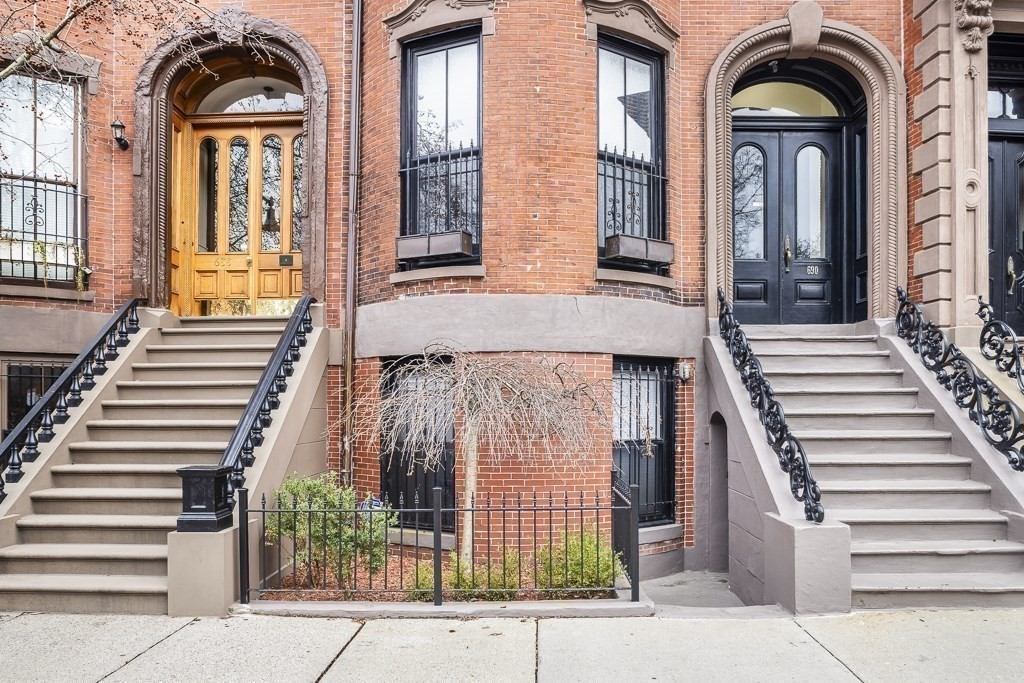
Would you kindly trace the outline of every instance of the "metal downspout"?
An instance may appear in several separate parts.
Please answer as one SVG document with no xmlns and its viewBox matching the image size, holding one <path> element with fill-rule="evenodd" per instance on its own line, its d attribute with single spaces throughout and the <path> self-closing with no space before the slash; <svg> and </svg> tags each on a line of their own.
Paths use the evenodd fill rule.
<svg viewBox="0 0 1024 683">
<path fill-rule="evenodd" d="M 346 255 L 345 336 L 344 342 L 345 352 L 344 379 L 345 383 L 343 461 L 343 476 L 350 485 L 352 478 L 353 447 L 351 436 L 353 431 L 354 353 L 356 295 L 358 260 L 358 208 L 361 102 L 362 0 L 354 0 L 352 22 L 351 85 L 350 109 L 347 236 Z"/>
</svg>

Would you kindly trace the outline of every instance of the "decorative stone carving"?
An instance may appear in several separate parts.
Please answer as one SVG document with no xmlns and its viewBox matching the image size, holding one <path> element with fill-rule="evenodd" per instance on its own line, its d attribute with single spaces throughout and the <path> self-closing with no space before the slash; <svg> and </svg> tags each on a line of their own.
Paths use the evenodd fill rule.
<svg viewBox="0 0 1024 683">
<path fill-rule="evenodd" d="M 790 47 L 788 55 L 788 59 L 805 59 L 810 57 L 817 48 L 821 33 L 823 18 L 823 11 L 819 4 L 813 0 L 798 0 L 790 8 L 787 14 L 787 19 L 790 25 Z"/>
<path fill-rule="evenodd" d="M 251 31 L 252 16 L 245 11 L 240 5 L 226 5 L 218 10 L 213 17 L 213 29 L 219 41 L 225 44 L 241 44 L 245 35 Z"/>
<path fill-rule="evenodd" d="M 383 20 L 390 38 L 390 57 L 397 57 L 399 52 L 398 46 L 402 41 L 418 35 L 480 20 L 482 35 L 491 35 L 495 32 L 493 14 L 497 0 L 412 0 L 409 4 L 399 12 Z"/>
<path fill-rule="evenodd" d="M 994 28 L 991 10 L 993 4 L 992 0 L 954 0 L 954 8 L 957 26 L 962 31 L 962 46 L 969 53 L 979 52 L 984 46 L 985 38 L 992 33 Z"/>
<path fill-rule="evenodd" d="M 587 26 L 588 38 L 597 39 L 597 28 L 601 27 L 639 39 L 669 54 L 674 54 L 675 45 L 679 35 L 658 13 L 646 0 L 582 0 L 587 18 Z"/>
</svg>

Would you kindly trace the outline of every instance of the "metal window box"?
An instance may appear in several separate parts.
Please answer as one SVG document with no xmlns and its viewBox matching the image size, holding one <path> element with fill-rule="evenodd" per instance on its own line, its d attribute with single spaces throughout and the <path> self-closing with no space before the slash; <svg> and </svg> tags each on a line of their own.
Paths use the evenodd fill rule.
<svg viewBox="0 0 1024 683">
<path fill-rule="evenodd" d="M 468 257 L 473 255 L 473 241 L 472 234 L 467 231 L 450 232 L 419 235 L 411 235 L 398 237 L 396 243 L 397 258 L 401 261 L 406 261 L 449 257 Z"/>
<path fill-rule="evenodd" d="M 605 245 L 605 259 L 615 261 L 640 263 L 660 265 L 668 265 L 674 262 L 674 244 L 664 241 L 622 234 L 617 234 L 607 237 Z"/>
</svg>

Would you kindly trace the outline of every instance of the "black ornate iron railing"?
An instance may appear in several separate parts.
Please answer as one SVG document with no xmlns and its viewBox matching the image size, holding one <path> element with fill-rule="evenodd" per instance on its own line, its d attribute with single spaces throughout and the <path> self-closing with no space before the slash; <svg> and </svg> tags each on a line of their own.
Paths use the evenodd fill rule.
<svg viewBox="0 0 1024 683">
<path fill-rule="evenodd" d="M 1013 329 L 1005 322 L 994 318 L 994 309 L 979 296 L 979 309 L 977 315 L 984 323 L 980 337 L 980 351 L 986 359 L 992 361 L 998 370 L 1015 380 L 1020 390 L 1024 394 L 1024 361 L 1022 361 L 1022 350 L 1017 336 Z"/>
<path fill-rule="evenodd" d="M 74 284 L 80 289 L 84 289 L 88 271 L 88 241 L 85 235 L 87 199 L 74 184 L 51 178 L 33 178 L 5 172 L 0 174 L 0 278 Z"/>
<path fill-rule="evenodd" d="M 6 472 L 0 480 L 0 501 L 6 496 L 5 483 L 17 483 L 23 476 L 23 463 L 35 461 L 39 455 L 39 444 L 51 441 L 55 435 L 55 428 L 69 419 L 69 409 L 83 403 L 83 394 L 96 386 L 95 378 L 107 372 L 107 363 L 119 358 L 119 349 L 129 343 L 131 335 L 139 331 L 138 305 L 145 303 L 145 299 L 131 299 L 120 308 L 77 357 L 0 443 L 0 472 Z"/>
<path fill-rule="evenodd" d="M 402 235 L 423 235 L 462 231 L 472 235 L 474 253 L 479 251 L 482 218 L 480 197 L 482 160 L 480 148 L 472 142 L 468 146 L 418 157 L 407 156 L 400 172 L 403 183 L 403 198 L 404 214 Z"/>
<path fill-rule="evenodd" d="M 288 379 L 294 374 L 294 363 L 301 358 L 301 349 L 307 345 L 306 335 L 313 330 L 310 306 L 316 301 L 311 296 L 305 295 L 299 299 L 282 335 L 271 356 L 227 446 L 220 462 L 221 468 L 230 467 L 231 471 L 227 479 L 227 501 L 230 507 L 234 506 L 234 491 L 245 485 L 245 468 L 252 466 L 255 461 L 254 450 L 264 443 L 264 430 L 272 424 L 272 413 L 281 406 L 280 395 L 286 391 Z"/>
<path fill-rule="evenodd" d="M 969 418 L 978 425 L 986 441 L 1006 456 L 1011 469 L 1024 472 L 1024 458 L 1021 453 L 1021 447 L 1024 443 L 1024 424 L 1015 405 L 1003 397 L 1001 393 L 977 368 L 954 343 L 949 342 L 937 325 L 926 318 L 919 305 L 909 299 L 905 290 L 898 286 L 897 293 L 899 307 L 896 319 L 896 332 L 919 356 L 925 368 L 934 374 L 940 385 L 950 392 L 956 405 L 968 411 Z"/>
<path fill-rule="evenodd" d="M 660 240 L 665 240 L 664 219 L 664 197 L 666 180 L 661 162 L 640 156 L 628 155 L 616 149 L 610 150 L 606 147 L 598 152 L 599 247 L 603 248 L 607 238 L 617 234 Z"/>
<path fill-rule="evenodd" d="M 821 500 L 821 491 L 813 476 L 803 445 L 789 430 L 782 405 L 774 399 L 774 391 L 736 318 L 723 290 L 719 288 L 719 331 L 728 348 L 734 366 L 739 372 L 741 380 L 749 395 L 752 407 L 756 408 L 768 443 L 776 454 L 781 469 L 789 475 L 791 492 L 796 500 L 803 503 L 805 519 L 819 523 L 824 520 L 825 512 Z"/>
</svg>

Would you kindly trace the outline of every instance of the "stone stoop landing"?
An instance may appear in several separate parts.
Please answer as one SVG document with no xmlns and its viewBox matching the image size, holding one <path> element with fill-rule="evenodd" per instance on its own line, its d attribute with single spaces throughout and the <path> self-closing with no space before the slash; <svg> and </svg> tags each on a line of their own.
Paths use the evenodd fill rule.
<svg viewBox="0 0 1024 683">
<path fill-rule="evenodd" d="M 1024 606 L 1024 544 L 1007 537 L 1008 519 L 990 507 L 990 486 L 971 479 L 971 459 L 952 451 L 952 435 L 934 427 L 934 411 L 918 406 L 918 389 L 904 384 L 905 377 L 873 335 L 856 334 L 853 326 L 744 326 L 748 338 L 785 411 L 791 430 L 802 442 L 821 490 L 827 516 L 851 526 L 852 607 L 863 608 Z"/>
<path fill-rule="evenodd" d="M 174 530 L 181 507 L 181 483 L 175 469 L 192 464 L 217 464 L 288 320 L 284 317 L 251 318 L 181 318 L 181 327 L 161 330 L 159 341 L 147 346 L 144 361 L 132 363 L 131 378 L 117 383 L 115 397 L 101 401 L 101 417 L 87 423 L 88 440 L 68 444 L 70 463 L 52 467 L 53 487 L 31 493 L 31 512 L 17 520 L 18 542 L 0 550 L 0 611 L 167 613 L 167 533 Z"/>
</svg>

